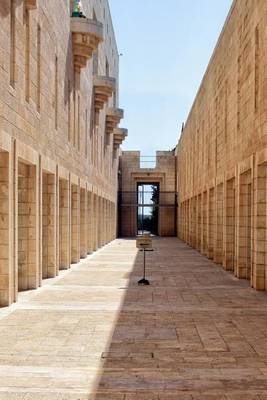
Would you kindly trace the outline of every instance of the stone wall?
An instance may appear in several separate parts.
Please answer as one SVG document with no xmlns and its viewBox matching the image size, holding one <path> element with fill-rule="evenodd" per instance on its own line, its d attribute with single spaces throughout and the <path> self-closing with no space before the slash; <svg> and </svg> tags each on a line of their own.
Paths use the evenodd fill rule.
<svg viewBox="0 0 267 400">
<path fill-rule="evenodd" d="M 177 149 L 177 182 L 179 194 L 179 236 L 188 243 L 227 269 L 234 272 L 236 276 L 250 280 L 253 287 L 260 289 L 267 289 L 266 248 L 267 208 L 266 203 L 267 123 L 267 42 L 266 38 L 267 4 L 265 0 L 236 0 L 233 4 L 183 131 Z"/>
<path fill-rule="evenodd" d="M 111 130 L 107 141 L 106 118 L 109 108 L 118 108 L 118 68 L 119 58 L 109 9 L 108 0 L 82 0 L 84 13 L 92 22 L 80 18 L 76 24 L 87 23 L 85 30 L 74 34 L 71 17 L 71 1 L 61 0 L 2 0 L 0 6 L 0 197 L 1 201 L 0 242 L 0 305 L 8 305 L 17 299 L 17 291 L 40 287 L 43 278 L 55 276 L 60 269 L 69 268 L 71 261 L 75 262 L 114 238 L 116 234 L 116 219 L 118 152 L 113 140 L 113 135 Z M 96 113 L 96 103 L 94 81 L 95 76 L 109 79 L 114 78 L 114 87 Z M 102 31 L 101 41 L 94 35 L 94 30 Z M 98 225 L 105 212 L 104 224 Z M 94 230 L 101 228 L 97 235 Z M 84 54 L 87 60 L 83 64 Z M 82 68 L 77 67 L 80 61 Z"/>
</svg>

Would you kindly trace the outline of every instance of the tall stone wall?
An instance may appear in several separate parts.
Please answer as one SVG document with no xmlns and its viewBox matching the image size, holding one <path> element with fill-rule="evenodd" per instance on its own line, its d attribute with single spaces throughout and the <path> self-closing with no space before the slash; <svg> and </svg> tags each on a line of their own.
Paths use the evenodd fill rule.
<svg viewBox="0 0 267 400">
<path fill-rule="evenodd" d="M 14 81 L 11 86 L 10 41 L 10 16 L 12 0 L 2 0 L 0 8 L 0 103 L 1 107 L 0 120 L 0 135 L 8 135 L 26 144 L 42 155 L 50 158 L 76 175 L 89 181 L 114 196 L 116 192 L 117 162 L 113 161 L 112 155 L 113 151 L 112 144 L 108 149 L 104 149 L 105 135 L 105 112 L 107 108 L 117 104 L 118 94 L 111 97 L 100 114 L 100 122 L 97 131 L 97 135 L 93 135 L 92 111 L 93 107 L 93 75 L 99 75 L 106 76 L 107 62 L 110 76 L 115 78 L 118 86 L 118 53 L 107 0 L 100 2 L 96 0 L 82 0 L 84 12 L 90 19 L 95 14 L 98 21 L 102 22 L 104 26 L 104 41 L 98 45 L 98 67 L 93 66 L 97 55 L 88 60 L 86 68 L 82 69 L 80 77 L 75 80 L 75 72 L 73 62 L 73 56 L 72 35 L 70 29 L 70 2 L 63 0 L 38 0 L 36 9 L 29 11 L 29 37 L 26 36 L 25 5 L 26 0 L 15 0 L 15 74 Z M 40 30 L 40 104 L 38 105 L 37 93 L 38 81 L 38 57 L 37 50 L 38 26 Z M 56 56 L 58 65 L 57 78 L 57 110 L 55 106 L 55 60 Z M 30 51 L 29 64 L 26 55 L 26 51 Z"/>
<path fill-rule="evenodd" d="M 266 246 L 267 212 L 266 174 L 267 156 L 267 43 L 266 36 L 267 14 L 267 3 L 263 0 L 236 0 L 233 4 L 183 131 L 177 149 L 177 182 L 179 194 L 179 236 L 201 252 L 235 273 L 236 276 L 250 280 L 253 287 L 260 289 L 267 289 Z"/>
<path fill-rule="evenodd" d="M 40 287 L 43 277 L 54 277 L 60 269 L 68 268 L 71 262 L 79 259 L 114 238 L 116 234 L 118 148 L 114 141 L 113 129 L 119 121 L 117 117 L 108 132 L 106 126 L 108 110 L 122 114 L 118 107 L 118 69 L 119 57 L 109 7 L 108 0 L 82 0 L 83 12 L 91 21 L 79 17 L 74 28 L 71 16 L 73 0 L 1 0 L 0 5 L 0 165 L 1 198 L 0 277 L 0 305 L 8 305 L 17 299 L 18 291 Z M 100 108 L 96 100 L 94 80 L 98 76 L 112 87 Z M 101 219 L 101 231 L 96 233 Z"/>
</svg>

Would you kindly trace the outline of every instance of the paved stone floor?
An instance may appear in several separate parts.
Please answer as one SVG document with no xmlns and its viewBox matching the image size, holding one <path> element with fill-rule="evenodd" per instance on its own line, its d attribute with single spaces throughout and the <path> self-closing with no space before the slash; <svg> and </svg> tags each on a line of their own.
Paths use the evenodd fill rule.
<svg viewBox="0 0 267 400">
<path fill-rule="evenodd" d="M 55 279 L 45 281 L 43 287 L 37 291 L 21 293 L 19 303 L 0 312 L 0 399 L 39 400 L 191 400 L 234 400 L 267 399 L 267 293 L 257 292 L 249 287 L 247 282 L 238 280 L 178 240 L 174 239 L 154 239 L 155 251 L 148 254 L 148 276 L 151 281 L 151 287 L 137 287 L 136 282 L 141 277 L 142 254 L 135 249 L 135 242 L 130 240 L 117 240 Z"/>
</svg>

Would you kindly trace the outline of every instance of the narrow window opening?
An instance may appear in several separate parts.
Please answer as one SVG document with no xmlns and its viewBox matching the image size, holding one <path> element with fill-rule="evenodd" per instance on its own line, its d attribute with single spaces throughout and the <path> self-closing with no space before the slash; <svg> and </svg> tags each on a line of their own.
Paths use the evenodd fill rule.
<svg viewBox="0 0 267 400">
<path fill-rule="evenodd" d="M 75 147 L 76 145 L 76 93 L 74 89 L 73 92 L 73 138 L 72 142 L 74 143 L 72 143 Z"/>
<path fill-rule="evenodd" d="M 240 127 L 240 106 L 241 88 L 241 58 L 239 55 L 238 60 L 238 72 L 237 93 L 237 131 L 239 131 Z"/>
<path fill-rule="evenodd" d="M 77 114 L 77 127 L 78 143 L 78 151 L 80 151 L 80 96 L 78 95 Z"/>
<path fill-rule="evenodd" d="M 40 112 L 41 106 L 41 29 L 40 25 L 38 25 L 37 32 L 37 108 L 38 112 Z"/>
<path fill-rule="evenodd" d="M 86 108 L 85 113 L 85 156 L 87 159 L 88 155 L 88 111 Z"/>
<path fill-rule="evenodd" d="M 55 129 L 58 129 L 58 58 L 59 57 L 55 56 L 55 108 Z"/>
<path fill-rule="evenodd" d="M 29 10 L 25 8 L 25 98 L 28 103 L 30 99 L 30 19 Z"/>
<path fill-rule="evenodd" d="M 71 139 L 71 89 L 70 89 L 71 87 L 70 80 L 68 80 L 68 140 L 70 143 Z"/>
<path fill-rule="evenodd" d="M 227 142 L 228 132 L 228 81 L 226 81 L 225 84 L 225 90 L 224 113 L 224 123 L 225 139 L 225 143 Z"/>
<path fill-rule="evenodd" d="M 15 20 L 16 16 L 15 0 L 11 0 L 10 3 L 10 85 L 14 88 L 15 88 L 16 72 L 16 24 Z"/>
<path fill-rule="evenodd" d="M 256 27 L 255 32 L 255 112 L 257 112 L 259 104 L 259 62 L 259 29 L 260 28 Z"/>
</svg>

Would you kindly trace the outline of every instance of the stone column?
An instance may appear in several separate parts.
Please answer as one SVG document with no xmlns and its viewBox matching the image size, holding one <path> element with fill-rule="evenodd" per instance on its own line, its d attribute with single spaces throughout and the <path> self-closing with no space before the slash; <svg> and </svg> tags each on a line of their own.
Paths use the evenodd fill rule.
<svg viewBox="0 0 267 400">
<path fill-rule="evenodd" d="M 223 182 L 215 187 L 215 219 L 214 234 L 215 238 L 214 243 L 214 262 L 221 264 L 223 263 Z"/>
<path fill-rule="evenodd" d="M 70 266 L 71 261 L 70 256 L 71 243 L 70 220 L 70 216 L 71 212 L 70 207 L 70 188 L 69 181 L 61 179 L 59 179 L 59 270 L 68 269 Z"/>
<path fill-rule="evenodd" d="M 80 193 L 79 186 L 76 184 L 72 184 L 71 187 L 71 263 L 75 263 L 79 262 L 80 258 L 80 211 L 79 213 L 80 207 Z"/>
<path fill-rule="evenodd" d="M 187 242 L 188 233 L 187 224 L 187 200 L 185 200 L 183 204 L 184 204 L 184 209 L 183 213 L 184 217 L 183 216 L 184 232 L 184 242 L 188 243 Z"/>
<path fill-rule="evenodd" d="M 96 251 L 99 247 L 99 222 L 100 224 L 99 215 L 99 199 L 98 195 L 95 194 L 94 197 L 94 213 L 95 217 L 94 220 L 94 224 L 95 230 L 94 228 L 95 244 L 95 249 Z"/>
<path fill-rule="evenodd" d="M 55 277 L 57 273 L 56 256 L 56 179 L 55 175 L 48 173 L 43 172 L 42 177 L 42 279 Z"/>
<path fill-rule="evenodd" d="M 251 224 L 252 208 L 252 203 L 251 170 L 249 170 L 239 176 L 238 194 L 237 203 L 238 201 L 237 229 L 237 262 L 236 275 L 238 278 L 242 278 L 250 280 L 251 276 L 251 269 L 252 255 L 251 240 L 252 236 L 251 234 L 252 228 Z"/>
<path fill-rule="evenodd" d="M 109 222 L 109 226 L 108 237 L 108 241 L 111 242 L 112 238 L 112 213 L 111 202 L 109 199 L 108 204 L 109 220 L 108 218 Z"/>
<path fill-rule="evenodd" d="M 94 230 L 93 221 L 93 195 L 92 193 L 88 191 L 87 194 L 87 228 L 88 232 L 87 237 L 87 248 L 88 254 L 91 254 L 93 252 L 94 248 L 93 239 L 94 241 L 93 228 Z"/>
<path fill-rule="evenodd" d="M 197 198 L 195 197 L 194 196 L 191 200 L 191 216 L 192 220 L 191 227 L 191 232 L 190 243 L 193 248 L 196 248 L 196 243 L 197 219 L 197 210 L 196 206 Z"/>
<path fill-rule="evenodd" d="M 82 258 L 86 258 L 87 254 L 87 230 L 88 232 L 87 225 L 87 200 L 86 189 L 82 188 L 80 190 L 80 257 Z"/>
<path fill-rule="evenodd" d="M 190 244 L 191 226 L 192 222 L 191 217 L 191 199 L 188 199 L 187 204 L 187 243 Z"/>
<path fill-rule="evenodd" d="M 213 260 L 214 254 L 214 226 L 215 203 L 215 197 L 214 188 L 210 188 L 209 190 L 208 197 L 208 257 Z"/>
<path fill-rule="evenodd" d="M 196 246 L 197 250 L 201 252 L 201 250 L 202 244 L 201 246 L 202 240 L 202 196 L 200 193 L 197 197 L 197 233 L 196 231 L 197 237 Z"/>
<path fill-rule="evenodd" d="M 206 256 L 207 256 L 207 238 L 208 229 L 207 227 L 208 223 L 207 216 L 208 218 L 208 214 L 207 205 L 208 205 L 207 200 L 208 196 L 207 195 L 207 191 L 205 191 L 202 195 L 202 234 L 201 253 Z"/>
<path fill-rule="evenodd" d="M 225 235 L 224 242 L 224 254 L 223 265 L 226 270 L 234 271 L 235 255 L 235 241 L 236 237 L 235 230 L 235 219 L 236 215 L 235 206 L 235 178 L 225 181 L 224 211 L 224 222 Z"/>
<path fill-rule="evenodd" d="M 0 306 L 9 306 L 15 299 L 15 295 L 12 288 L 14 281 L 14 275 L 12 272 L 12 247 L 11 245 L 13 240 L 12 235 L 13 231 L 12 226 L 12 221 L 11 217 L 13 204 L 11 196 L 12 176 L 12 166 L 10 153 L 1 150 L 0 155 L 0 208 L 1 212 L 0 227 L 1 244 L 0 249 Z"/>
<path fill-rule="evenodd" d="M 103 223 L 102 224 L 103 228 L 102 237 L 102 246 L 106 245 L 105 244 L 106 226 L 106 216 L 105 212 L 106 214 L 105 204 L 105 200 L 106 199 L 102 198 L 102 206 L 103 220 L 102 218 Z"/>
<path fill-rule="evenodd" d="M 115 203 L 112 203 L 113 207 L 112 205 L 112 215 L 113 223 L 112 221 L 113 227 L 112 237 L 115 241 L 117 234 L 117 220 L 116 207 Z"/>
<path fill-rule="evenodd" d="M 19 290 L 26 290 L 38 288 L 40 283 L 39 266 L 39 243 L 38 226 L 39 218 L 38 213 L 39 199 L 37 187 L 38 181 L 37 166 L 19 161 L 18 166 L 18 286 Z"/>
<path fill-rule="evenodd" d="M 102 241 L 102 245 L 105 245 L 106 243 L 106 211 L 105 202 L 105 198 L 102 198 L 102 204 L 103 220 L 103 224 Z"/>
<path fill-rule="evenodd" d="M 108 242 L 108 208 L 107 199 L 104 199 L 105 213 L 105 246 Z"/>
<path fill-rule="evenodd" d="M 267 163 L 255 166 L 255 177 L 254 181 L 255 185 L 254 204 L 255 214 L 254 235 L 253 258 L 252 286 L 259 290 L 266 290 L 267 286 L 266 259 L 266 251 L 267 235 L 266 236 L 267 223 Z"/>
<path fill-rule="evenodd" d="M 103 198 L 101 197 L 99 197 L 99 222 L 100 220 L 99 227 L 99 247 L 102 247 L 104 243 L 104 215 Z"/>
</svg>

